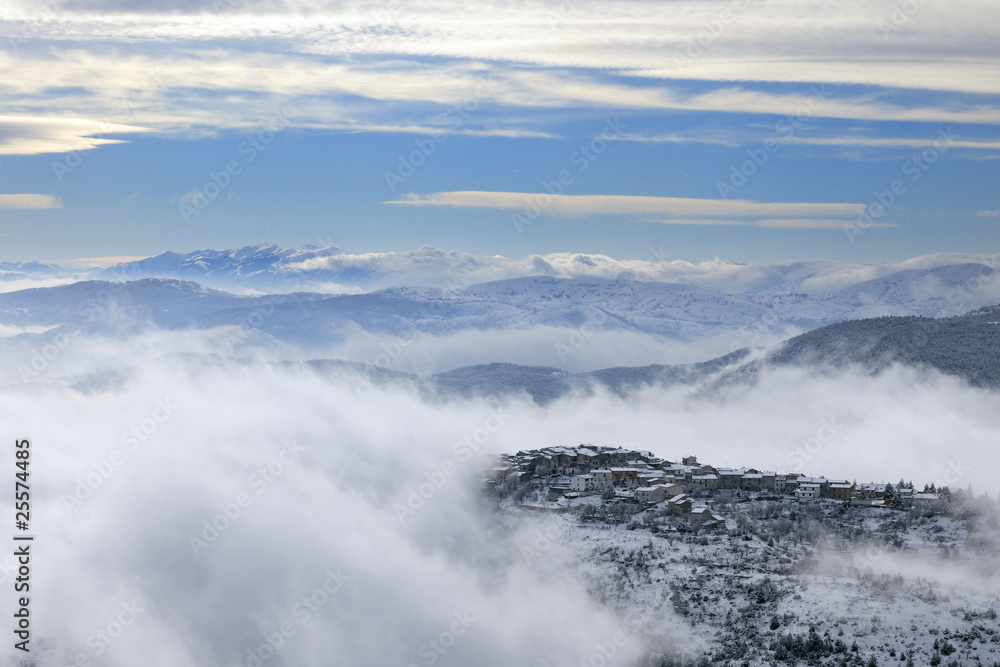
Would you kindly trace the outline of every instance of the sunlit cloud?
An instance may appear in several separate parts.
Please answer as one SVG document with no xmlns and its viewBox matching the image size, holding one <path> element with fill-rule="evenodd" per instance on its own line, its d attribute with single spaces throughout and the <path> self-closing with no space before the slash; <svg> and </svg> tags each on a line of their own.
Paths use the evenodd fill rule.
<svg viewBox="0 0 1000 667">
<path fill-rule="evenodd" d="M 925 138 L 847 136 L 831 137 L 807 136 L 774 136 L 764 135 L 754 136 L 747 132 L 726 134 L 718 132 L 711 134 L 693 132 L 685 134 L 674 133 L 645 135 L 632 133 L 622 133 L 620 140 L 648 143 L 698 143 L 731 146 L 772 142 L 776 144 L 799 145 L 899 149 L 922 149 L 930 147 L 941 140 L 940 136 L 929 135 Z M 948 149 L 966 149 L 995 152 L 1000 150 L 1000 140 L 985 140 L 949 138 Z"/>
<path fill-rule="evenodd" d="M 434 124 L 413 117 L 413 104 L 430 105 L 427 116 L 474 96 L 484 80 L 494 85 L 475 124 L 448 132 L 514 137 L 559 134 L 552 127 L 540 127 L 538 113 L 546 109 L 602 109 L 786 115 L 865 120 L 997 125 L 1000 108 L 987 94 L 1000 94 L 990 17 L 999 10 L 965 0 L 945 10 L 924 4 L 902 32 L 887 33 L 879 27 L 893 11 L 876 3 L 847 2 L 807 11 L 793 0 L 733 4 L 731 20 L 723 20 L 724 6 L 685 0 L 664 6 L 628 1 L 604 5 L 546 2 L 516 7 L 457 7 L 453 2 L 426 3 L 415 9 L 364 2 L 349 8 L 323 3 L 218 3 L 217 11 L 198 5 L 138 7 L 133 3 L 79 3 L 43 18 L 30 6 L 13 6 L 4 25 L 19 47 L 0 55 L 8 104 L 35 116 L 79 114 L 175 132 L 252 127 L 266 121 L 271 106 L 289 103 L 296 107 L 294 126 L 363 131 L 425 131 Z M 524 111 L 524 122 L 504 122 L 497 109 Z M 186 48 L 161 54 L 159 44 L 182 41 Z M 909 93 L 913 90 L 935 91 L 916 102 Z M 660 141 L 684 141 L 683 137 L 665 133 Z M 410 106 L 404 112 L 391 106 L 398 101 Z M 718 26 L 705 39 L 706 25 Z M 944 33 L 964 37 L 941 40 Z M 705 84 L 692 90 L 690 80 Z"/>
<path fill-rule="evenodd" d="M 57 118 L 0 116 L 0 155 L 29 155 L 49 153 L 63 153 L 73 151 L 86 151 L 102 145 L 124 143 L 122 139 L 108 138 L 104 135 L 128 134 L 149 131 L 144 128 L 128 125 L 76 118 Z"/>
<path fill-rule="evenodd" d="M 52 195 L 40 194 L 0 194 L 0 209 L 55 209 L 62 208 L 62 201 L 57 197 Z"/>
<path fill-rule="evenodd" d="M 772 227 L 809 227 L 829 229 L 840 228 L 849 223 L 849 218 L 808 220 L 833 216 L 856 216 L 864 209 L 864 205 L 849 203 L 766 203 L 742 200 L 705 199 L 617 195 L 551 195 L 544 193 L 491 192 L 485 191 L 458 191 L 436 193 L 424 195 L 408 194 L 404 199 L 384 202 L 391 205 L 422 207 L 485 208 L 527 211 L 552 216 L 577 217 L 600 215 L 628 215 L 648 219 L 652 216 L 675 216 L 676 220 L 660 219 L 655 221 L 671 224 L 704 224 L 708 225 L 745 224 Z M 787 220 L 770 219 L 747 223 L 744 219 L 765 216 L 788 218 Z M 718 219 L 711 216 L 729 216 L 729 219 Z M 704 220 L 688 216 L 705 216 Z"/>
</svg>

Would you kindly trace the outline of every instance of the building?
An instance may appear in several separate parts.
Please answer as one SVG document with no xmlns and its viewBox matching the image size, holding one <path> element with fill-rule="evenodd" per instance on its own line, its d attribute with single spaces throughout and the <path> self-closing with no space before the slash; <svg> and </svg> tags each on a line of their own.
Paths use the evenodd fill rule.
<svg viewBox="0 0 1000 667">
<path fill-rule="evenodd" d="M 936 493 L 915 493 L 910 497 L 914 507 L 919 507 L 923 508 L 933 506 L 940 501 L 940 495 Z"/>
<path fill-rule="evenodd" d="M 828 488 L 828 496 L 833 499 L 847 501 L 851 499 L 854 493 L 855 487 L 853 483 L 849 483 L 845 481 L 833 481 Z"/>
<path fill-rule="evenodd" d="M 663 486 L 651 486 L 647 487 L 640 487 L 635 490 L 635 497 L 637 501 L 644 504 L 647 503 L 657 503 L 663 501 L 665 498 L 665 491 Z"/>
<path fill-rule="evenodd" d="M 683 486 L 681 484 L 673 482 L 668 482 L 663 484 L 664 492 L 666 497 L 669 498 L 683 494 L 684 490 Z"/>
<path fill-rule="evenodd" d="M 690 513 L 692 505 L 691 499 L 686 494 L 682 494 L 671 498 L 668 502 L 668 507 L 671 513 L 675 515 L 684 515 Z"/>
<path fill-rule="evenodd" d="M 741 488 L 743 475 L 746 474 L 746 469 L 740 469 L 736 470 L 732 469 L 719 469 L 718 473 L 719 479 L 719 489 L 726 490 L 737 490 Z"/>
<path fill-rule="evenodd" d="M 756 472 L 748 472 L 742 476 L 740 488 L 745 491 L 750 491 L 757 492 L 762 490 L 763 474 Z"/>
<path fill-rule="evenodd" d="M 636 481 L 639 470 L 637 468 L 623 467 L 615 467 L 611 469 L 613 482 L 616 484 L 625 479 L 634 482 Z"/>
<path fill-rule="evenodd" d="M 664 482 L 665 480 L 663 473 L 659 471 L 650 471 L 646 472 L 640 471 L 636 478 L 640 486 L 652 486 Z"/>
<path fill-rule="evenodd" d="M 812 499 L 819 498 L 821 493 L 821 485 L 817 483 L 813 483 L 800 483 L 794 492 L 797 499 Z"/>
<path fill-rule="evenodd" d="M 700 475 L 692 475 L 691 481 L 692 485 L 701 488 L 708 490 L 717 490 L 719 487 L 719 476 L 715 474 L 704 474 Z"/>
<path fill-rule="evenodd" d="M 710 509 L 706 506 L 695 506 L 690 509 L 689 518 L 692 524 L 699 526 L 713 519 Z"/>
<path fill-rule="evenodd" d="M 611 470 L 606 468 L 599 468 L 591 471 L 590 474 L 594 479 L 596 488 L 605 489 L 613 485 L 613 474 Z"/>
</svg>

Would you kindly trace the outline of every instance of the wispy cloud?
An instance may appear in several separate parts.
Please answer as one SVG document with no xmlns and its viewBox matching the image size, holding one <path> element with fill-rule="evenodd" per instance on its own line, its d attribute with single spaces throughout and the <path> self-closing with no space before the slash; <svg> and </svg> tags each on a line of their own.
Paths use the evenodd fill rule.
<svg viewBox="0 0 1000 667">
<path fill-rule="evenodd" d="M 98 121 L 89 119 L 0 116 L 0 155 L 29 155 L 51 153 L 63 153 L 73 151 L 85 151 L 101 145 L 123 143 L 124 139 L 106 138 L 105 135 L 144 132 L 149 130 L 139 127 Z"/>
<path fill-rule="evenodd" d="M 979 210 L 974 213 L 975 217 L 990 218 L 1000 218 L 1000 210 Z"/>
<path fill-rule="evenodd" d="M 988 26 L 1000 19 L 1000 9 L 958 0 L 945 11 L 925 4 L 906 28 L 906 42 L 890 42 L 877 29 L 885 8 L 867 4 L 805 8 L 795 0 L 753 3 L 692 59 L 685 52 L 720 13 L 717 4 L 683 0 L 664 6 L 625 0 L 580 7 L 573 3 L 520 7 L 484 5 L 473 9 L 444 1 L 388 10 L 382 2 L 360 2 L 348 9 L 323 2 L 225 5 L 226 20 L 207 21 L 195 6 L 170 7 L 170 14 L 137 13 L 133 2 L 78 4 L 61 13 L 58 21 L 33 22 L 31 8 L 13 9 L 5 25 L 14 36 L 30 29 L 32 41 L 49 47 L 0 53 L 8 106 L 36 116 L 82 114 L 171 131 L 251 127 L 268 116 L 276 98 L 296 103 L 295 126 L 366 131 L 424 131 L 430 125 L 413 108 L 427 105 L 427 117 L 469 97 L 484 78 L 497 82 L 496 93 L 462 132 L 517 137 L 558 133 L 542 125 L 542 110 L 577 108 L 794 115 L 810 100 L 808 82 L 845 85 L 809 115 L 853 120 L 1000 124 L 1000 105 L 982 94 L 1000 94 L 1000 79 L 989 74 L 1000 64 Z M 186 46 L 164 55 L 156 47 L 166 39 Z M 509 123 L 512 109 L 524 111 L 523 122 Z M 684 141 L 683 135 L 663 134 L 660 141 Z M 705 82 L 699 87 L 678 84 L 678 78 Z M 911 88 L 942 93 L 913 97 Z"/>
<path fill-rule="evenodd" d="M 735 146 L 772 141 L 776 144 L 898 149 L 921 149 L 932 145 L 941 138 L 937 135 L 930 134 L 925 138 L 916 138 L 857 136 L 776 136 L 764 134 L 754 135 L 748 132 L 708 133 L 691 132 L 686 134 L 669 133 L 644 135 L 636 133 L 623 133 L 619 138 L 625 141 L 649 143 L 698 143 L 731 146 Z M 987 151 L 1000 151 L 1000 140 L 981 139 L 949 139 L 948 149 L 967 149 Z"/>
<path fill-rule="evenodd" d="M 0 209 L 53 209 L 62 208 L 62 204 L 60 199 L 52 195 L 38 194 L 0 194 Z"/>
<path fill-rule="evenodd" d="M 646 220 L 674 224 L 753 224 L 760 226 L 808 227 L 823 228 L 841 228 L 847 220 L 839 219 L 833 222 L 829 218 L 847 218 L 860 215 L 865 205 L 853 203 L 805 203 L 791 202 L 765 203 L 746 200 L 731 200 L 619 195 L 549 195 L 545 193 L 474 191 L 437 192 L 425 195 L 407 194 L 404 199 L 384 202 L 391 205 L 422 207 L 487 208 L 515 210 L 538 210 L 547 215 L 563 217 L 579 217 L 599 215 L 627 215 Z M 747 220 L 753 218 L 770 218 L 753 222 Z"/>
<path fill-rule="evenodd" d="M 73 258 L 59 261 L 60 264 L 77 268 L 100 267 L 107 267 L 126 262 L 138 261 L 146 258 L 149 256 L 137 255 L 139 256 L 128 255 L 124 256 L 88 257 Z"/>
<path fill-rule="evenodd" d="M 696 226 L 741 226 L 771 228 L 807 229 L 826 230 L 841 230 L 848 226 L 856 223 L 856 219 L 818 218 L 776 218 L 749 220 L 730 218 L 670 218 L 654 220 L 662 224 Z M 898 227 L 898 225 L 887 223 L 872 223 L 870 227 L 891 228 Z"/>
</svg>

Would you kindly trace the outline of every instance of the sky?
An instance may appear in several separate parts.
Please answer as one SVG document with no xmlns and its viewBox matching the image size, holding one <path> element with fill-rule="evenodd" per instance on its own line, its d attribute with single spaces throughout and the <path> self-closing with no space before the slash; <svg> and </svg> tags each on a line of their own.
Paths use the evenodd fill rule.
<svg viewBox="0 0 1000 667">
<path fill-rule="evenodd" d="M 448 0 L 423 3 L 218 0 L 174 3 L 119 0 L 11 1 L 0 16 L 0 261 L 118 258 L 258 244 L 338 246 L 355 253 L 415 250 L 423 246 L 514 258 L 556 252 L 601 253 L 619 259 L 762 262 L 815 258 L 864 263 L 895 261 L 935 252 L 994 252 L 999 242 L 1000 54 L 995 38 L 1000 6 L 990 0 L 936 0 L 806 2 L 785 0 L 487 2 L 471 7 Z"/>
</svg>

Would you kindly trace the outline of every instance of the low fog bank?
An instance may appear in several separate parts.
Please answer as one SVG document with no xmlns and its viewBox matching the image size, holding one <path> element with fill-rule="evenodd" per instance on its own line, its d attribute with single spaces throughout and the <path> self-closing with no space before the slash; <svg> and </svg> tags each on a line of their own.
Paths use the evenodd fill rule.
<svg viewBox="0 0 1000 667">
<path fill-rule="evenodd" d="M 586 325 L 576 328 L 540 326 L 522 329 L 464 331 L 448 335 L 417 333 L 404 337 L 364 333 L 349 336 L 343 343 L 318 351 L 327 357 L 355 361 L 408 373 L 433 374 L 465 366 L 502 362 L 522 365 L 555 367 L 568 372 L 587 372 L 616 366 L 677 365 L 707 361 L 745 347 L 771 347 L 803 331 L 789 327 L 780 331 L 736 330 L 697 340 L 679 340 L 635 332 L 598 330 Z"/>
<path fill-rule="evenodd" d="M 848 372 L 819 376 L 794 367 L 764 372 L 757 383 L 706 396 L 685 388 L 642 390 L 622 399 L 600 391 L 539 406 L 523 395 L 502 401 L 425 401 L 404 385 L 374 386 L 361 377 L 330 379 L 308 368 L 165 354 L 164 350 L 204 351 L 190 334 L 162 334 L 129 344 L 81 339 L 65 350 L 73 374 L 56 375 L 52 366 L 25 382 L 8 376 L 0 411 L 9 434 L 32 439 L 33 532 L 37 535 L 33 596 L 36 641 L 47 645 L 56 664 L 71 664 L 81 656 L 95 665 L 327 665 L 532 664 L 577 665 L 612 645 L 621 664 L 634 664 L 650 651 L 686 651 L 675 619 L 666 610 L 642 619 L 638 633 L 634 617 L 592 599 L 585 570 L 551 532 L 548 514 L 516 522 L 495 513 L 476 491 L 491 454 L 583 442 L 647 449 L 672 460 L 690 453 L 713 465 L 742 465 L 850 479 L 947 483 L 996 491 L 999 396 L 946 377 L 895 368 L 874 377 Z M 6 488 L 2 508 L 10 516 L 12 489 Z"/>
<path fill-rule="evenodd" d="M 520 402 L 495 406 L 472 402 L 429 406 L 404 390 L 331 383 L 309 371 L 282 371 L 266 365 L 188 363 L 177 357 L 136 357 L 119 360 L 133 369 L 116 386 L 94 385 L 83 391 L 54 383 L 5 389 L 1 411 L 12 432 L 32 439 L 35 544 L 33 604 L 36 644 L 54 664 L 161 665 L 324 665 L 535 664 L 541 655 L 552 664 L 576 665 L 609 644 L 623 664 L 633 663 L 668 637 L 672 619 L 662 615 L 639 633 L 625 614 L 592 601 L 571 555 L 553 547 L 527 558 L 522 547 L 534 543 L 544 524 L 529 519 L 505 527 L 479 499 L 477 480 L 489 462 L 482 453 L 519 447 L 506 427 L 524 411 L 538 419 L 536 408 Z"/>
<path fill-rule="evenodd" d="M 122 366 L 123 348 L 146 354 L 206 354 L 276 362 L 333 359 L 367 364 L 384 371 L 428 375 L 468 366 L 498 362 L 557 368 L 574 374 L 612 367 L 691 364 L 711 360 L 744 348 L 771 348 L 802 331 L 789 328 L 776 333 L 759 330 L 737 330 L 698 340 L 677 340 L 638 332 L 598 330 L 586 325 L 576 328 L 542 326 L 508 330 L 470 330 L 442 335 L 414 332 L 407 335 L 372 334 L 355 327 L 340 340 L 327 346 L 305 348 L 288 345 L 250 327 L 220 327 L 212 329 L 168 331 L 124 325 L 99 335 L 74 327 L 0 328 L 0 384 L 21 384 L 92 372 L 97 367 Z"/>
</svg>

